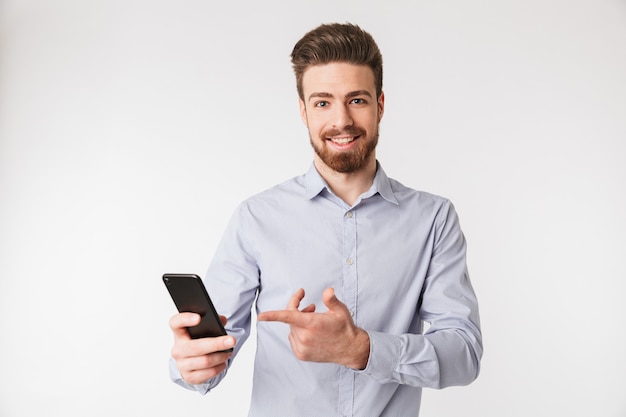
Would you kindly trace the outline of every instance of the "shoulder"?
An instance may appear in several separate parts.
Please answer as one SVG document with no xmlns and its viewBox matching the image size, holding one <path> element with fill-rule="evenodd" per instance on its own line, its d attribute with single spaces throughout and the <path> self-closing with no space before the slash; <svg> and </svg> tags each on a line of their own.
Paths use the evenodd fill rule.
<svg viewBox="0 0 626 417">
<path fill-rule="evenodd" d="M 291 178 L 250 196 L 241 202 L 239 206 L 240 210 L 253 212 L 266 209 L 278 209 L 282 207 L 288 207 L 293 205 L 295 201 L 304 199 L 305 191 L 303 175 L 299 175 Z"/>
<path fill-rule="evenodd" d="M 389 177 L 389 182 L 394 195 L 398 201 L 400 205 L 405 204 L 415 204 L 432 206 L 443 207 L 451 204 L 450 200 L 446 197 L 429 192 L 412 188 L 405 185 L 399 181 Z"/>
<path fill-rule="evenodd" d="M 423 222 L 431 225 L 433 231 L 439 239 L 445 231 L 455 230 L 460 232 L 460 227 L 459 218 L 454 205 L 449 198 L 429 192 L 416 190 L 406 186 L 395 180 L 390 180 L 401 212 L 416 223 Z"/>
</svg>

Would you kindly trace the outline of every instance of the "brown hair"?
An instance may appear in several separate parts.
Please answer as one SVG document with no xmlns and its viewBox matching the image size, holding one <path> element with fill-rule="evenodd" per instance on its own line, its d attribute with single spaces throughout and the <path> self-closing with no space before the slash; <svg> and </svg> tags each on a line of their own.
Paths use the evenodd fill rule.
<svg viewBox="0 0 626 417">
<path fill-rule="evenodd" d="M 323 24 L 305 34 L 296 44 L 291 54 L 291 61 L 296 78 L 298 95 L 304 101 L 302 82 L 304 72 L 309 66 L 327 64 L 333 62 L 342 62 L 359 65 L 366 65 L 370 67 L 374 74 L 377 99 L 382 94 L 382 55 L 372 36 L 357 25 L 347 23 L 343 24 L 334 23 L 332 24 Z"/>
</svg>

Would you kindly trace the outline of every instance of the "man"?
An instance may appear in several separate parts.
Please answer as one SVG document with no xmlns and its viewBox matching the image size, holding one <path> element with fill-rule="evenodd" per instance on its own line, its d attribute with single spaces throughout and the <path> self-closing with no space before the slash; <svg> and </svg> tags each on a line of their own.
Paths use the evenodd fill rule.
<svg viewBox="0 0 626 417">
<path fill-rule="evenodd" d="M 199 316 L 189 313 L 175 315 L 169 322 L 175 337 L 171 365 L 172 378 L 180 385 L 206 393 L 220 382 L 250 331 L 251 310 L 255 301 L 258 314 L 256 357 L 250 415 L 278 417 L 355 416 L 418 416 L 422 387 L 440 388 L 471 383 L 477 376 L 483 350 L 476 296 L 470 283 L 465 260 L 466 247 L 455 210 L 447 199 L 410 189 L 387 177 L 375 155 L 379 124 L 384 112 L 384 95 L 382 89 L 382 56 L 371 35 L 352 24 L 324 24 L 306 34 L 295 46 L 291 56 L 297 82 L 301 116 L 308 129 L 315 155 L 310 171 L 248 199 L 236 210 L 206 275 L 206 285 L 223 317 L 229 336 L 190 340 L 185 327 L 198 324 Z M 234 353 L 219 352 L 234 346 Z M 423 322 L 431 323 L 424 334 Z"/>
</svg>

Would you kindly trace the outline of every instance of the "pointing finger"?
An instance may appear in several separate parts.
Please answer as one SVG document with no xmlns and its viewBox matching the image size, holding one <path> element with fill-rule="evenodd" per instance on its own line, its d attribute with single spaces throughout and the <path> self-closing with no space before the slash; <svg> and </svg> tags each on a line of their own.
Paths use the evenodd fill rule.
<svg viewBox="0 0 626 417">
<path fill-rule="evenodd" d="M 299 317 L 302 313 L 298 311 L 288 310 L 279 310 L 277 311 L 269 311 L 260 313 L 257 317 L 258 321 L 275 321 L 284 323 L 292 325 L 293 324 L 297 325 L 300 322 Z"/>
</svg>

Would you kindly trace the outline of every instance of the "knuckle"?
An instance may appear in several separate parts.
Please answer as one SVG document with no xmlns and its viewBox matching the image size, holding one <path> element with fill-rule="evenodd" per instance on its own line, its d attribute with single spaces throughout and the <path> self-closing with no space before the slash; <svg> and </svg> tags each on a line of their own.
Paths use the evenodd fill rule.
<svg viewBox="0 0 626 417">
<path fill-rule="evenodd" d="M 305 346 L 309 346 L 314 342 L 314 338 L 312 336 L 309 332 L 304 332 L 304 333 L 300 335 L 299 340 L 300 344 L 304 345 Z"/>
<path fill-rule="evenodd" d="M 300 343 L 293 343 L 292 345 L 292 349 L 294 353 L 295 356 L 300 360 L 306 360 L 309 358 L 308 349 L 306 346 Z"/>
<path fill-rule="evenodd" d="M 169 320 L 169 325 L 172 330 L 180 328 L 178 315 L 173 315 Z"/>
<path fill-rule="evenodd" d="M 190 372 L 186 372 L 181 374 L 181 375 L 186 382 L 192 384 L 200 384 L 204 381 L 201 381 L 197 372 L 191 371 Z"/>
<path fill-rule="evenodd" d="M 183 358 L 182 352 L 179 344 L 175 344 L 172 348 L 171 351 L 171 355 L 175 360 L 179 360 Z"/>
<path fill-rule="evenodd" d="M 211 355 L 204 355 L 200 357 L 198 357 L 198 359 L 197 368 L 200 369 L 207 370 L 214 367 L 216 365 L 214 359 Z"/>
<path fill-rule="evenodd" d="M 210 378 L 212 378 L 218 375 L 223 372 L 223 371 L 226 367 L 227 366 L 223 363 L 221 363 L 211 368 L 210 369 Z"/>
<path fill-rule="evenodd" d="M 174 359 L 178 360 L 190 357 L 196 355 L 193 348 L 193 344 L 188 341 L 182 340 L 177 340 L 174 344 L 171 351 L 171 355 Z"/>
<path fill-rule="evenodd" d="M 300 360 L 304 362 L 307 358 L 306 352 L 302 349 L 298 347 L 297 347 L 293 349 L 295 357 Z"/>
</svg>

